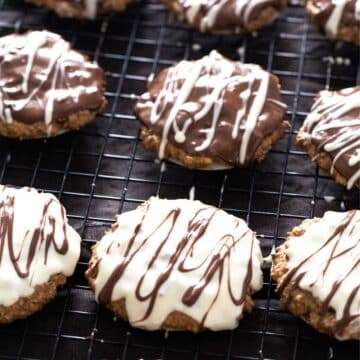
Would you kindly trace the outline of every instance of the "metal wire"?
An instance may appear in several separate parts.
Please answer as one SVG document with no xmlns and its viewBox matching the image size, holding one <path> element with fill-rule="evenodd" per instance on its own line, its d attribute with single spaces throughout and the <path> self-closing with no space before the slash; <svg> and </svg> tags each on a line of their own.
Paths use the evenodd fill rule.
<svg viewBox="0 0 360 360">
<path fill-rule="evenodd" d="M 0 0 L 0 35 L 43 28 L 60 33 L 76 47 L 102 65 L 107 73 L 107 89 L 108 107 L 92 124 L 78 132 L 42 141 L 17 141 L 0 138 L 0 182 L 20 186 L 32 186 L 55 194 L 65 204 L 70 221 L 84 239 L 81 258 L 74 275 L 55 300 L 38 313 L 26 320 L 0 326 L 0 359 L 295 359 L 355 359 L 359 353 L 359 344 L 354 342 L 340 343 L 321 335 L 281 308 L 267 268 L 264 273 L 265 287 L 254 296 L 256 307 L 252 313 L 245 316 L 236 330 L 216 333 L 205 332 L 197 335 L 182 333 L 146 332 L 132 328 L 126 323 L 113 317 L 110 311 L 96 304 L 83 276 L 89 257 L 91 245 L 100 238 L 112 222 L 114 214 L 132 209 L 152 195 L 171 198 L 188 197 L 191 190 L 195 198 L 220 207 L 244 219 L 258 233 L 264 255 L 268 255 L 273 246 L 280 244 L 289 230 L 304 218 L 322 215 L 325 210 L 342 210 L 360 207 L 359 191 L 347 192 L 311 163 L 306 154 L 295 145 L 295 136 L 310 107 L 316 92 L 324 88 L 339 89 L 359 83 L 360 75 L 359 53 L 354 46 L 347 44 L 333 44 L 316 32 L 308 22 L 301 6 L 292 5 L 278 21 L 255 34 L 246 36 L 227 36 L 201 34 L 177 23 L 161 4 L 151 1 L 134 5 L 124 14 L 101 18 L 92 22 L 61 19 L 45 10 L 26 5 L 20 0 Z M 186 170 L 170 163 L 158 162 L 152 154 L 144 150 L 139 139 L 139 128 L 132 111 L 134 101 L 145 89 L 146 76 L 185 58 L 199 58 L 214 48 L 232 58 L 259 64 L 279 77 L 282 85 L 282 95 L 289 107 L 287 116 L 292 126 L 284 138 L 267 156 L 263 163 L 250 168 L 210 173 Z"/>
</svg>

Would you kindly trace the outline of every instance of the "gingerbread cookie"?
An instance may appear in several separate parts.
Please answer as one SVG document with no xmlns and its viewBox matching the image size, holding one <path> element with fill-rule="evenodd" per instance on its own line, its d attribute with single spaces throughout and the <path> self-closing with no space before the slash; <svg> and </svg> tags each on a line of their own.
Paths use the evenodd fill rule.
<svg viewBox="0 0 360 360">
<path fill-rule="evenodd" d="M 35 5 L 45 7 L 57 13 L 61 17 L 76 18 L 83 19 L 81 18 L 94 19 L 99 14 L 116 12 L 120 12 L 124 11 L 129 3 L 134 2 L 134 0 L 66 0 L 24 0 Z"/>
<path fill-rule="evenodd" d="M 277 291 L 284 306 L 291 312 L 300 317 L 320 332 L 325 333 L 340 340 L 353 339 L 360 339 L 360 210 L 354 210 L 343 213 L 330 211 L 325 213 L 323 217 L 304 221 L 301 225 L 293 229 L 288 235 L 284 244 L 276 249 L 276 253 L 273 258 L 272 276 L 277 284 Z"/>
<path fill-rule="evenodd" d="M 360 86 L 339 90 L 337 91 L 320 91 L 316 97 L 310 113 L 304 123 L 297 136 L 297 143 L 306 150 L 311 158 L 324 170 L 330 173 L 338 183 L 345 186 L 349 189 L 360 186 Z"/>
<path fill-rule="evenodd" d="M 0 135 L 21 139 L 28 138 L 40 138 L 58 135 L 68 130 L 78 129 L 93 119 L 97 113 L 103 109 L 106 103 L 104 96 L 105 79 L 103 70 L 97 65 L 92 63 L 83 55 L 71 49 L 70 44 L 57 35 L 46 31 L 30 31 L 24 34 L 13 34 L 0 38 Z"/>
<path fill-rule="evenodd" d="M 182 199 L 176 200 L 168 200 L 152 197 L 136 209 L 118 216 L 112 228 L 93 248 L 86 276 L 98 302 L 105 304 L 117 315 L 128 320 L 132 326 L 150 330 L 161 329 L 175 329 L 196 332 L 206 329 L 216 330 L 229 329 L 236 327 L 244 312 L 252 310 L 253 304 L 251 294 L 261 288 L 262 284 L 261 264 L 262 260 L 259 242 L 244 221 L 214 207 L 195 201 Z"/>
<path fill-rule="evenodd" d="M 314 25 L 322 32 L 326 34 L 329 38 L 339 40 L 350 42 L 360 45 L 360 0 L 306 0 L 306 9 Z"/>
<path fill-rule="evenodd" d="M 7 323 L 17 319 L 24 318 L 39 310 L 47 303 L 55 297 L 57 287 L 64 284 L 67 277 L 72 275 L 80 255 L 80 237 L 72 227 L 68 224 L 65 210 L 58 200 L 51 194 L 41 193 L 32 188 L 26 188 L 16 189 L 11 187 L 0 185 L 0 323 Z"/>
<path fill-rule="evenodd" d="M 289 124 L 284 118 L 287 107 L 281 100 L 278 78 L 254 64 L 245 64 L 227 59 L 214 50 L 208 55 L 197 61 L 184 61 L 164 70 L 148 83 L 148 91 L 137 101 L 134 111 L 142 126 L 142 139 L 145 147 L 158 153 L 158 157 L 177 161 L 190 168 L 208 168 L 245 166 L 255 161 L 262 161 L 265 154 L 283 135 Z"/>
<path fill-rule="evenodd" d="M 173 12 L 179 21 L 185 22 L 191 26 L 204 32 L 233 32 L 238 33 L 254 31 L 270 23 L 287 6 L 287 0 L 251 0 L 247 1 L 239 0 L 225 0 L 221 1 L 211 0 L 202 1 L 198 0 L 162 0 L 169 10 Z"/>
</svg>

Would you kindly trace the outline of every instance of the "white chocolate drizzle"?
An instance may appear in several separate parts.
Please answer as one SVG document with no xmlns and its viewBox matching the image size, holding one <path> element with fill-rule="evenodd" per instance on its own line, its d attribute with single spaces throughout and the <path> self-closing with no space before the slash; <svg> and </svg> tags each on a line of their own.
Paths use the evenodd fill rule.
<svg viewBox="0 0 360 360">
<path fill-rule="evenodd" d="M 214 50 L 208 55 L 197 61 L 182 61 L 169 69 L 163 85 L 153 104 L 148 93 L 144 93 L 137 105 L 139 109 L 150 108 L 150 124 L 155 124 L 164 118 L 164 113 L 168 111 L 164 123 L 158 155 L 160 159 L 165 158 L 165 151 L 170 132 L 173 136 L 176 143 L 182 144 L 187 140 L 187 133 L 190 126 L 202 120 L 207 124 L 199 130 L 203 138 L 196 144 L 192 144 L 194 151 L 199 153 L 209 148 L 215 140 L 215 135 L 219 128 L 225 125 L 220 121 L 224 108 L 225 96 L 233 91 L 238 91 L 239 104 L 232 127 L 231 136 L 234 141 L 241 136 L 238 163 L 243 166 L 247 160 L 249 143 L 257 124 L 266 102 L 280 109 L 285 113 L 286 105 L 276 99 L 270 98 L 268 94 L 270 78 L 270 74 L 256 65 L 241 64 L 245 74 L 239 75 L 234 73 L 235 69 L 233 62 L 227 60 Z M 206 89 L 207 93 L 200 100 L 189 97 L 199 89 Z M 189 114 L 182 125 L 178 124 L 177 118 L 181 114 Z M 203 120 L 210 116 L 210 123 Z"/>
<path fill-rule="evenodd" d="M 270 1 L 268 0 L 211 0 L 207 1 L 197 0 L 183 0 L 182 3 L 185 9 L 185 17 L 190 24 L 192 25 L 201 12 L 200 31 L 206 31 L 213 28 L 217 22 L 221 20 L 221 16 L 222 12 L 225 7 L 234 7 L 234 16 L 239 17 L 239 23 L 246 29 L 249 22 L 257 7 L 262 4 Z M 270 22 L 273 19 L 269 19 Z"/>
<path fill-rule="evenodd" d="M 151 330 L 159 329 L 169 314 L 175 311 L 183 313 L 197 321 L 202 327 L 214 330 L 235 328 L 242 314 L 246 296 L 262 287 L 262 275 L 261 268 L 262 258 L 258 240 L 243 220 L 230 215 L 219 209 L 199 202 L 184 199 L 168 200 L 153 197 L 135 210 L 119 215 L 114 228 L 103 237 L 96 247 L 96 276 L 90 280 L 94 284 L 96 299 L 107 304 L 124 298 L 130 325 Z"/>
<path fill-rule="evenodd" d="M 94 19 L 95 18 L 97 14 L 98 0 L 85 0 L 85 16 L 90 19 Z"/>
<path fill-rule="evenodd" d="M 65 107 L 72 102 L 77 104 L 82 94 L 84 103 L 87 95 L 94 94 L 94 86 L 96 82 L 94 78 L 94 65 L 85 59 L 83 55 L 72 50 L 69 43 L 62 39 L 59 35 L 45 31 L 33 31 L 23 34 L 14 34 L 0 38 L 0 118 L 10 125 L 14 120 L 21 121 L 17 117 L 21 111 L 24 119 L 24 111 L 28 110 L 28 118 L 34 118 L 34 120 L 25 120 L 26 123 L 30 123 L 43 121 L 51 134 L 51 125 L 54 120 L 54 109 L 57 102 L 64 102 Z M 79 110 L 84 110 L 87 105 L 83 104 L 78 104 Z"/>
<path fill-rule="evenodd" d="M 332 175 L 339 162 L 345 162 L 348 167 L 352 169 L 352 176 L 348 179 L 347 188 L 351 189 L 360 178 L 360 95 L 359 96 L 360 87 L 354 87 L 336 91 L 321 91 L 312 107 L 311 111 L 304 123 L 304 128 L 310 135 L 312 141 L 319 136 L 323 141 L 318 145 L 319 150 L 323 150 L 329 153 L 335 152 L 332 158 L 332 164 L 331 173 Z M 348 114 L 352 112 L 356 112 L 353 117 Z"/>
<path fill-rule="evenodd" d="M 349 0 L 331 0 L 331 2 L 334 7 L 325 25 L 325 29 L 326 33 L 329 37 L 334 38 L 336 37 L 341 19 L 342 18 L 345 7 L 349 2 Z M 354 15 L 356 20 L 360 21 L 360 0 L 355 0 L 355 11 Z"/>
<path fill-rule="evenodd" d="M 65 210 L 58 200 L 52 194 L 40 193 L 32 188 L 25 188 L 17 189 L 0 185 L 0 305 L 10 306 L 16 302 L 22 297 L 27 297 L 33 294 L 36 286 L 46 283 L 52 275 L 61 274 L 68 276 L 72 275 L 80 255 L 80 237 L 67 221 Z"/>
</svg>

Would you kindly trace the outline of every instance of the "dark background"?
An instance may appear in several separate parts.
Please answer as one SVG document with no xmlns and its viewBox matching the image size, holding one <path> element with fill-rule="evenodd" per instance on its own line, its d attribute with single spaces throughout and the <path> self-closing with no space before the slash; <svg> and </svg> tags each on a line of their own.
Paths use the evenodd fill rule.
<svg viewBox="0 0 360 360">
<path fill-rule="evenodd" d="M 307 156 L 295 144 L 295 135 L 310 108 L 315 93 L 327 87 L 337 89 L 355 85 L 359 70 L 359 49 L 353 45 L 331 43 L 313 29 L 300 5 L 291 5 L 274 24 L 253 35 L 206 35 L 190 30 L 176 22 L 163 6 L 151 1 L 132 5 L 126 13 L 93 21 L 80 21 L 61 19 L 45 10 L 37 9 L 18 0 L 0 0 L 0 35 L 32 29 L 47 29 L 61 34 L 77 48 L 97 61 L 107 72 L 107 108 L 94 122 L 80 131 L 41 141 L 16 141 L 0 138 L 0 183 L 21 186 L 31 186 L 54 193 L 66 207 L 70 221 L 84 239 L 81 259 L 74 275 L 55 300 L 42 311 L 24 321 L 0 326 L 0 359 L 260 359 L 327 359 L 352 360 L 359 359 L 359 342 L 338 342 L 320 334 L 281 308 L 267 269 L 264 274 L 265 286 L 255 296 L 256 309 L 243 319 L 236 330 L 215 333 L 205 332 L 197 335 L 181 333 L 147 332 L 131 328 L 127 323 L 113 318 L 113 314 L 102 306 L 97 306 L 84 278 L 90 247 L 112 223 L 114 214 L 132 209 L 152 195 L 170 198 L 188 197 L 190 188 L 195 185 L 195 198 L 220 207 L 246 220 L 252 229 L 258 233 L 264 255 L 268 255 L 273 245 L 281 244 L 287 231 L 307 217 L 320 216 L 327 210 L 340 210 L 359 208 L 359 191 L 347 192 L 314 166 Z M 189 171 L 172 164 L 161 165 L 152 153 L 145 151 L 139 139 L 139 126 L 132 113 L 135 96 L 145 91 L 145 80 L 148 75 L 184 58 L 198 58 L 208 53 L 213 48 L 232 58 L 257 63 L 279 76 L 283 88 L 282 95 L 289 108 L 287 115 L 292 127 L 261 164 L 250 168 L 218 172 Z"/>
</svg>

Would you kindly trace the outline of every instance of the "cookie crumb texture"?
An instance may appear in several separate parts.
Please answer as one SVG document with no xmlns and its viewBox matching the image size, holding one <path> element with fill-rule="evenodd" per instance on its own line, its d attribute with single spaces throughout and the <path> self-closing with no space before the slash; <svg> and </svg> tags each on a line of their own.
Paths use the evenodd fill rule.
<svg viewBox="0 0 360 360">
<path fill-rule="evenodd" d="M 360 46 L 360 0 L 306 0 L 306 10 L 310 17 L 312 22 L 322 33 L 326 34 L 329 38 L 342 41 L 351 42 Z"/>
<path fill-rule="evenodd" d="M 360 210 L 354 210 L 342 213 L 330 211 L 325 213 L 323 217 L 304 221 L 301 225 L 293 229 L 288 235 L 284 244 L 276 249 L 276 253 L 273 257 L 272 276 L 277 284 L 277 288 L 282 304 L 291 312 L 299 316 L 318 331 L 341 340 L 360 339 Z"/>
<path fill-rule="evenodd" d="M 339 90 L 337 91 L 321 91 L 316 97 L 310 113 L 304 123 L 297 136 L 297 143 L 307 151 L 310 157 L 314 161 L 324 170 L 330 173 L 334 178 L 336 182 L 350 189 L 360 186 L 360 86 Z"/>
<path fill-rule="evenodd" d="M 69 44 L 58 35 L 47 31 L 30 31 L 23 34 L 13 34 L 0 38 L 0 134 L 4 136 L 22 139 L 27 138 L 40 138 L 58 135 L 68 130 L 78 129 L 93 119 L 97 112 L 101 111 L 107 103 L 104 94 L 105 78 L 103 70 L 97 65 L 90 62 L 87 57 L 71 49 Z"/>
<path fill-rule="evenodd" d="M 133 2 L 136 0 L 24 0 L 35 5 L 45 7 L 57 13 L 60 17 L 84 19 L 95 19 L 98 14 L 117 12 L 121 12 L 125 10 L 128 4 Z"/>
<path fill-rule="evenodd" d="M 197 29 L 204 32 L 213 32 L 217 33 L 228 32 L 237 33 L 252 32 L 272 22 L 287 5 L 287 0 L 252 0 L 248 1 L 238 0 L 225 0 L 221 1 L 209 0 L 204 1 L 196 0 L 162 0 L 166 7 L 175 14 L 179 21 L 184 22 Z"/>
<path fill-rule="evenodd" d="M 261 161 L 273 144 L 281 138 L 289 124 L 284 118 L 287 107 L 281 100 L 278 78 L 254 64 L 245 64 L 227 59 L 214 50 L 208 55 L 196 61 L 182 61 L 175 65 L 162 71 L 159 75 L 149 81 L 148 91 L 140 97 L 135 106 L 135 114 L 142 124 L 142 139 L 145 147 L 158 153 L 159 158 L 164 158 L 176 161 L 189 168 L 204 168 L 245 166 L 255 161 Z"/>
<path fill-rule="evenodd" d="M 132 326 L 150 330 L 162 329 L 173 330 L 185 330 L 196 332 L 206 329 L 221 330 L 235 328 L 242 317 L 244 311 L 251 311 L 253 304 L 251 294 L 262 287 L 261 254 L 258 240 L 243 220 L 230 215 L 219 209 L 196 201 L 182 199 L 176 200 L 168 200 L 152 197 L 135 210 L 119 215 L 111 230 L 93 247 L 92 254 L 86 276 L 98 302 L 105 304 L 118 316 L 128 320 Z"/>
<path fill-rule="evenodd" d="M 58 200 L 52 194 L 40 193 L 32 188 L 26 188 L 16 189 L 11 187 L 0 185 L 0 323 L 7 323 L 17 319 L 24 318 L 39 310 L 47 303 L 56 296 L 56 288 L 66 283 L 66 277 L 72 275 L 80 255 L 80 237 L 72 227 L 68 225 L 65 210 Z"/>
</svg>

